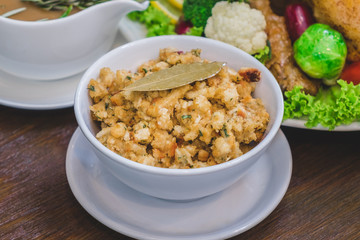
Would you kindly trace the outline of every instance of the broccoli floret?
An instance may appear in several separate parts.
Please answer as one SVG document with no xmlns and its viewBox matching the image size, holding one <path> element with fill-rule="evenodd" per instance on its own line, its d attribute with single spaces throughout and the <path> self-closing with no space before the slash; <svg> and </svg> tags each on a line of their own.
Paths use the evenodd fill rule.
<svg viewBox="0 0 360 240">
<path fill-rule="evenodd" d="M 183 7 L 183 12 L 185 20 L 190 20 L 194 27 L 201 27 L 205 28 L 206 22 L 207 24 L 207 20 L 212 14 L 212 9 L 217 2 L 222 1 L 223 0 L 184 0 Z M 228 2 L 248 2 L 248 0 L 228 0 Z"/>
</svg>

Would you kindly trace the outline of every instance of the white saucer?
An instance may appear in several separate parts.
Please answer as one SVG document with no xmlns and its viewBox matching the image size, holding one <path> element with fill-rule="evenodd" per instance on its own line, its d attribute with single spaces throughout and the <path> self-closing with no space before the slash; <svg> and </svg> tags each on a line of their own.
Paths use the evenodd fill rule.
<svg viewBox="0 0 360 240">
<path fill-rule="evenodd" d="M 0 70 L 0 104 L 11 107 L 23 109 L 38 110 L 46 110 L 64 108 L 73 106 L 74 102 L 74 97 L 78 82 L 79 82 L 83 73 L 82 73 L 63 79 L 47 81 L 40 81 L 24 79 L 7 73 Z M 116 38 L 115 42 L 112 47 L 113 48 L 117 47 L 127 42 L 121 34 L 119 33 Z"/>
<path fill-rule="evenodd" d="M 290 181 L 292 168 L 292 158 L 290 148 L 284 134 L 279 130 L 272 144 L 264 155 L 245 176 L 232 186 L 222 192 L 200 199 L 188 202 L 180 202 L 168 201 L 151 197 L 138 192 L 121 183 L 106 170 L 92 152 L 91 147 L 78 128 L 71 139 L 66 156 L 66 171 L 69 184 L 73 193 L 82 206 L 96 219 L 113 230 L 137 239 L 171 239 L 175 240 L 192 239 L 202 239 L 207 240 L 228 238 L 239 234 L 255 226 L 271 213 L 279 203 L 283 197 Z"/>
</svg>

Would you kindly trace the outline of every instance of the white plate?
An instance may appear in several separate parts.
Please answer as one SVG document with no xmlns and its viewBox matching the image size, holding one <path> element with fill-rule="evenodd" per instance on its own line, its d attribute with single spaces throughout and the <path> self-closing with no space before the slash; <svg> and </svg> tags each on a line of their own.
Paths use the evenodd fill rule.
<svg viewBox="0 0 360 240">
<path fill-rule="evenodd" d="M 312 128 L 308 128 L 304 125 L 306 122 L 306 120 L 296 119 L 286 119 L 282 124 L 282 126 L 285 126 L 299 128 L 311 130 L 318 130 L 325 131 L 329 131 L 329 129 L 324 127 L 320 125 Z M 345 132 L 356 131 L 360 131 L 360 122 L 354 122 L 348 125 L 342 125 L 338 126 L 333 130 L 331 131 L 341 131 Z"/>
<path fill-rule="evenodd" d="M 66 158 L 66 171 L 69 184 L 75 196 L 80 203 L 92 216 L 105 225 L 116 231 L 137 239 L 152 239 L 157 240 L 166 239 L 181 240 L 188 239 L 207 240 L 228 238 L 239 234 L 253 227 L 269 215 L 281 201 L 287 189 L 291 177 L 292 165 L 292 158 L 290 148 L 284 134 L 279 130 L 272 144 L 266 152 L 244 177 L 225 191 L 198 200 L 183 202 L 168 201 L 148 196 L 134 190 L 123 184 L 108 172 L 102 165 L 92 152 L 90 145 L 79 129 L 77 129 L 70 141 Z"/>
<path fill-rule="evenodd" d="M 122 34 L 126 39 L 128 41 L 134 41 L 146 37 L 146 28 L 141 24 L 130 20 L 126 17 L 125 17 L 120 21 L 119 28 L 119 29 Z M 305 122 L 304 120 L 296 119 L 289 119 L 285 121 L 284 121 L 282 125 L 285 126 L 305 129 L 314 130 L 319 130 L 328 131 L 328 129 L 324 127 L 320 126 L 315 127 L 310 129 L 304 126 Z M 360 131 L 360 122 L 355 122 L 355 123 L 348 125 L 342 125 L 337 127 L 332 131 Z"/>
<path fill-rule="evenodd" d="M 80 80 L 83 72 L 65 79 L 46 81 L 40 81 L 24 79 L 6 73 L 0 70 L 0 104 L 11 107 L 23 109 L 40 110 L 44 110 L 64 108 L 73 106 L 74 102 L 74 97 L 77 85 Z M 127 42 L 119 32 L 116 38 L 113 48 L 117 47 Z"/>
</svg>

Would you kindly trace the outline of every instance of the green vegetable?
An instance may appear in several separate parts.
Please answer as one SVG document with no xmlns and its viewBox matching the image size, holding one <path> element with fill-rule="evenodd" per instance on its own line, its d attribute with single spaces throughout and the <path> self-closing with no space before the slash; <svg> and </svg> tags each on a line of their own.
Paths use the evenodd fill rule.
<svg viewBox="0 0 360 240">
<path fill-rule="evenodd" d="M 313 78 L 329 80 L 338 79 L 339 75 L 340 75 L 345 63 L 347 52 L 346 42 L 341 34 L 327 25 L 316 23 L 307 28 L 305 31 L 294 44 L 294 57 L 297 63 L 306 74 Z M 325 85 L 328 81 L 324 81 Z"/>
<path fill-rule="evenodd" d="M 229 137 L 231 135 L 228 134 L 226 124 L 224 124 L 222 128 L 222 129 L 224 133 L 225 137 Z"/>
<path fill-rule="evenodd" d="M 59 17 L 62 18 L 69 16 L 67 15 L 70 15 L 71 12 L 73 8 L 73 6 L 71 5 L 68 7 L 67 7 L 66 11 Z"/>
<path fill-rule="evenodd" d="M 190 115 L 182 115 L 182 119 L 186 119 L 189 118 L 189 119 L 193 117 Z"/>
<path fill-rule="evenodd" d="M 222 1 L 223 0 L 184 0 L 183 7 L 183 11 L 185 20 L 190 20 L 194 27 L 200 27 L 205 28 L 207 21 L 207 20 L 212 14 L 212 9 L 217 2 Z M 228 2 L 249 2 L 246 0 L 228 0 Z"/>
<path fill-rule="evenodd" d="M 135 11 L 128 14 L 129 19 L 133 21 L 137 21 L 145 25 L 147 29 L 147 37 L 157 36 L 164 35 L 176 35 L 175 28 L 175 24 L 171 23 L 171 19 L 165 14 L 160 10 L 151 5 L 144 11 Z M 203 32 L 203 27 L 192 27 L 185 35 L 201 36 Z"/>
<path fill-rule="evenodd" d="M 82 9 L 92 6 L 96 4 L 108 1 L 110 0 L 20 0 L 23 2 L 32 2 L 38 6 L 47 10 L 68 10 L 68 7 L 73 6 Z"/>
<path fill-rule="evenodd" d="M 91 91 L 95 91 L 95 87 L 92 85 L 91 85 L 87 88 Z"/>
<path fill-rule="evenodd" d="M 163 35 L 172 35 L 176 34 L 175 31 L 175 25 L 171 23 L 171 19 L 167 16 L 161 11 L 151 5 L 144 11 L 135 11 L 128 14 L 129 19 L 143 23 L 146 27 L 148 31 L 147 33 L 147 37 Z"/>
<path fill-rule="evenodd" d="M 326 89 L 322 88 L 316 96 L 312 96 L 304 93 L 301 91 L 301 87 L 296 87 L 291 91 L 285 92 L 284 111 L 284 115 L 283 119 L 296 118 L 302 118 L 307 119 L 305 126 L 309 128 L 315 127 L 319 124 L 331 130 L 338 126 L 343 124 L 346 125 L 356 121 L 360 121 L 360 85 L 353 85 L 353 83 L 348 83 L 343 80 L 338 80 L 336 85 Z"/>
<path fill-rule="evenodd" d="M 190 29 L 188 32 L 187 31 L 185 35 L 200 36 L 202 36 L 204 29 L 203 27 L 193 27 L 191 28 Z"/>
<path fill-rule="evenodd" d="M 254 57 L 262 63 L 264 64 L 269 60 L 270 60 L 272 56 L 271 51 L 271 49 L 269 41 L 267 41 L 267 44 L 264 49 L 263 49 L 257 53 L 253 55 Z"/>
<path fill-rule="evenodd" d="M 6 18 L 10 17 L 21 12 L 22 12 L 26 10 L 26 7 L 21 7 L 23 8 L 18 8 L 4 13 L 1 15 L 0 16 Z"/>
</svg>

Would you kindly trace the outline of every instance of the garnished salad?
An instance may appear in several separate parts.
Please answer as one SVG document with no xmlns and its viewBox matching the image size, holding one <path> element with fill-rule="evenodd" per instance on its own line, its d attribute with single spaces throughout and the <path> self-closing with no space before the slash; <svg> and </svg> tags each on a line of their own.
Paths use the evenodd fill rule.
<svg viewBox="0 0 360 240">
<path fill-rule="evenodd" d="M 309 128 L 321 125 L 331 131 L 340 125 L 345 125 L 360 121 L 360 62 L 350 63 L 346 61 L 348 51 L 345 39 L 342 34 L 329 26 L 315 21 L 305 4 L 288 4 L 284 13 L 286 26 L 292 45 L 293 56 L 296 66 L 311 79 L 322 82 L 321 86 L 316 94 L 312 95 L 303 90 L 302 86 L 296 86 L 289 90 L 284 90 L 284 119 L 300 119 L 305 120 L 305 126 Z M 140 12 L 132 12 L 128 14 L 129 19 L 139 22 L 145 25 L 147 29 L 147 37 L 163 35 L 183 34 L 206 37 L 222 41 L 235 46 L 252 55 L 265 65 L 272 59 L 271 45 L 266 35 L 266 19 L 260 10 L 251 7 L 248 0 L 230 0 L 226 1 L 216 0 L 152 0 L 147 10 Z"/>
</svg>

